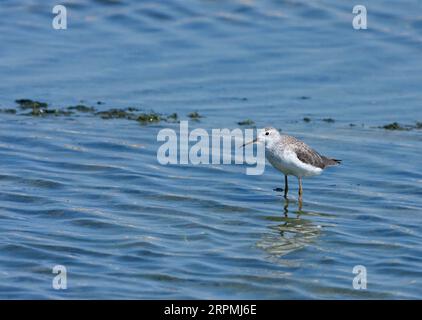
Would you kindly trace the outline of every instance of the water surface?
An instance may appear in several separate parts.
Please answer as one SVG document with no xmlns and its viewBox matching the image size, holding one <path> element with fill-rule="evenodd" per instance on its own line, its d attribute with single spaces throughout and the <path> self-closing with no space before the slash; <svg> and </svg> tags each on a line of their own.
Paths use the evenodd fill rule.
<svg viewBox="0 0 422 320">
<path fill-rule="evenodd" d="M 2 1 L 0 64 L 0 108 L 16 107 L 13 100 L 30 97 L 60 108 L 81 102 L 102 109 L 131 106 L 168 114 L 176 111 L 182 118 L 195 109 L 206 117 L 191 123 L 192 128 L 237 128 L 237 122 L 250 117 L 259 128 L 270 124 L 302 139 L 322 153 L 344 160 L 342 165 L 304 182 L 304 206 L 298 210 L 296 181 L 292 178 L 289 203 L 272 189 L 283 186 L 284 177 L 268 165 L 263 176 L 245 176 L 245 165 L 161 166 L 156 160 L 158 130 L 167 127 L 177 129 L 179 125 L 165 122 L 144 126 L 132 120 L 105 120 L 87 113 L 64 117 L 36 117 L 0 114 L 0 298 L 206 298 L 236 299 L 391 298 L 422 298 L 422 175 L 421 170 L 422 130 L 388 131 L 377 127 L 395 121 L 408 125 L 422 120 L 421 5 L 419 1 L 363 1 L 368 10 L 368 30 L 357 31 L 352 28 L 354 2 L 325 0 L 310 4 L 306 1 L 116 1 L 65 1 L 69 14 L 68 29 L 60 32 L 51 28 L 53 1 Z M 68 290 L 58 291 L 51 287 L 53 265 L 66 265 L 68 272 Z M 352 268 L 364 264 L 368 273 L 368 290 L 354 290 Z M 335 123 L 323 122 L 330 117 Z"/>
</svg>

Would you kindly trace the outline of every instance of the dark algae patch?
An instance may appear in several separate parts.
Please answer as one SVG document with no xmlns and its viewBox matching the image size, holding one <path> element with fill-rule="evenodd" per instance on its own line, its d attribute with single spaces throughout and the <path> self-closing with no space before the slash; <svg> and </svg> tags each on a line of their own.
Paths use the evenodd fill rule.
<svg viewBox="0 0 422 320">
<path fill-rule="evenodd" d="M 177 121 L 178 117 L 176 113 L 174 113 L 164 118 L 161 114 L 152 111 L 150 112 L 145 112 L 139 113 L 139 109 L 132 107 L 121 109 L 115 108 L 104 111 L 96 112 L 95 115 L 99 116 L 103 119 L 122 119 L 133 120 L 137 121 L 142 124 L 154 123 L 158 123 L 162 121 L 166 121 L 169 120 L 173 121 Z"/>
<path fill-rule="evenodd" d="M 43 102 L 36 101 L 28 99 L 18 99 L 14 101 L 23 109 L 46 109 L 48 106 L 48 104 Z"/>
<path fill-rule="evenodd" d="M 47 103 L 43 102 L 36 101 L 28 99 L 17 99 L 19 100 L 15 100 L 15 101 L 19 106 L 22 110 L 29 110 L 29 112 L 25 113 L 22 114 L 24 115 L 35 116 L 45 116 L 49 115 L 60 116 L 67 116 L 72 114 L 73 113 L 69 111 L 56 108 L 52 109 L 49 109 Z"/>
<path fill-rule="evenodd" d="M 190 118 L 193 120 L 198 120 L 204 116 L 201 115 L 196 111 L 189 113 L 188 116 Z"/>
<path fill-rule="evenodd" d="M 38 115 L 44 116 L 45 115 L 64 116 L 68 116 L 73 114 L 73 112 L 69 111 L 67 111 L 59 109 L 40 109 L 40 110 L 39 114 L 35 114 Z M 33 112 L 34 114 L 34 111 Z"/>
<path fill-rule="evenodd" d="M 135 107 L 128 107 L 126 110 L 129 112 L 137 112 L 141 111 L 141 110 Z"/>
<path fill-rule="evenodd" d="M 152 123 L 157 123 L 164 119 L 160 116 L 160 114 L 153 112 L 149 113 L 143 113 L 138 116 L 136 120 L 141 123 L 143 124 Z"/>
<path fill-rule="evenodd" d="M 390 130 L 395 131 L 393 130 L 400 131 L 407 131 L 415 129 L 418 130 L 422 129 L 422 122 L 417 121 L 415 124 L 416 125 L 402 125 L 397 122 L 394 122 L 377 128 L 381 128 L 386 130 Z"/>
<path fill-rule="evenodd" d="M 31 110 L 27 113 L 24 114 L 28 115 L 35 116 L 40 116 L 46 114 L 45 112 L 48 108 L 48 104 L 43 102 L 36 101 L 28 99 L 17 99 L 19 100 L 15 100 L 15 101 L 19 106 L 22 110 Z"/>
<path fill-rule="evenodd" d="M 179 115 L 175 112 L 168 114 L 162 114 L 152 111 L 147 112 L 141 109 L 135 107 L 119 108 L 113 108 L 99 111 L 93 106 L 86 105 L 82 99 L 79 104 L 69 106 L 62 108 L 51 108 L 48 103 L 30 99 L 18 99 L 14 101 L 18 106 L 18 108 L 0 108 L 0 114 L 21 115 L 38 117 L 57 116 L 68 116 L 80 114 L 88 114 L 92 116 L 96 116 L 106 120 L 113 119 L 123 119 L 136 121 L 143 125 L 161 123 L 159 122 L 178 123 L 180 120 Z M 416 121 L 415 124 L 401 124 L 395 121 L 375 128 L 393 131 L 399 131 L 422 130 L 422 121 Z M 205 117 L 197 112 L 199 111 L 194 111 L 187 114 L 188 118 L 193 121 L 200 121 L 198 120 Z M 255 122 L 250 119 L 246 119 L 236 122 L 240 126 L 255 126 Z M 334 118 L 323 118 L 322 121 L 328 123 L 335 123 Z M 312 119 L 306 116 L 302 120 L 306 123 L 310 123 Z M 105 105 L 106 103 L 101 101 L 97 101 L 93 104 L 100 105 Z M 350 122 L 349 127 L 356 127 L 356 124 Z M 304 96 L 300 98 L 305 100 L 311 98 Z"/>
<path fill-rule="evenodd" d="M 169 115 L 168 115 L 166 120 L 169 122 L 174 123 L 179 122 L 179 118 L 177 113 L 173 113 Z"/>
<path fill-rule="evenodd" d="M 34 108 L 28 113 L 24 113 L 24 115 L 35 116 L 46 116 L 50 115 L 57 116 L 68 116 L 72 114 L 73 114 L 73 112 L 61 110 L 59 109 L 43 109 Z"/>
<path fill-rule="evenodd" d="M 0 109 L 0 113 L 12 114 L 16 114 L 17 113 L 16 109 Z"/>
<path fill-rule="evenodd" d="M 409 130 L 411 129 L 404 127 L 397 122 L 392 122 L 394 123 L 387 124 L 379 128 L 382 128 L 386 130 L 396 130 L 400 131 Z"/>
<path fill-rule="evenodd" d="M 19 108 L 0 109 L 0 113 L 5 113 L 38 117 L 41 116 L 70 116 L 76 114 L 87 114 L 107 120 L 112 119 L 123 119 L 136 121 L 143 125 L 164 121 L 170 123 L 178 123 L 180 120 L 178 114 L 174 112 L 167 115 L 160 114 L 151 110 L 147 112 L 141 109 L 135 107 L 119 108 L 112 108 L 104 110 L 97 110 L 97 107 L 86 105 L 84 101 L 80 100 L 78 105 L 72 105 L 62 108 L 50 108 L 47 103 L 28 99 L 19 99 L 14 101 L 18 104 Z M 204 117 L 195 111 L 188 114 L 188 116 L 192 121 Z M 98 100 L 95 105 L 103 105 L 106 103 Z"/>
<path fill-rule="evenodd" d="M 90 107 L 85 105 L 80 104 L 75 106 L 70 106 L 66 108 L 71 111 L 75 111 L 87 113 L 92 113 L 96 112 L 96 109 L 94 107 Z"/>
<path fill-rule="evenodd" d="M 238 125 L 243 126 L 253 125 L 256 123 L 252 120 L 248 119 L 245 120 L 237 122 Z"/>
<path fill-rule="evenodd" d="M 386 129 L 387 130 L 404 130 L 406 129 L 399 124 L 400 123 L 394 122 L 383 126 L 382 128 Z"/>
<path fill-rule="evenodd" d="M 136 119 L 136 114 L 127 110 L 128 109 L 120 109 L 114 108 L 105 111 L 101 111 L 96 113 L 95 114 L 99 116 L 103 119 L 127 119 L 132 120 Z"/>
</svg>

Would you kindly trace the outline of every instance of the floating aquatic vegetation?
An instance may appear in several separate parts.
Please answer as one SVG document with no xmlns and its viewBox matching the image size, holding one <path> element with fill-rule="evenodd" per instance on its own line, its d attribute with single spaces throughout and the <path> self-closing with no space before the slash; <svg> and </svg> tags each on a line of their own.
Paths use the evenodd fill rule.
<svg viewBox="0 0 422 320">
<path fill-rule="evenodd" d="M 34 108 L 33 110 L 28 113 L 24 113 L 24 115 L 39 116 L 46 116 L 50 115 L 59 116 L 68 116 L 72 114 L 73 114 L 73 112 L 61 110 L 62 109 L 46 109 L 40 108 L 42 109 Z"/>
<path fill-rule="evenodd" d="M 138 116 L 136 120 L 139 122 L 143 124 L 150 123 L 155 123 L 159 122 L 163 119 L 160 114 L 153 112 L 149 113 L 143 113 L 139 115 Z"/>
<path fill-rule="evenodd" d="M 73 114 L 73 112 L 56 108 L 54 109 L 50 109 L 48 108 L 48 104 L 44 102 L 35 101 L 30 99 L 19 99 L 14 101 L 19 105 L 21 109 L 25 110 L 32 109 L 27 113 L 23 113 L 23 115 L 38 116 L 45 116 L 49 115 L 60 116 L 67 116 Z"/>
<path fill-rule="evenodd" d="M 93 107 L 90 107 L 85 105 L 79 104 L 80 105 L 72 106 L 67 107 L 68 110 L 73 110 L 81 112 L 94 112 L 97 110 Z"/>
<path fill-rule="evenodd" d="M 126 119 L 133 120 L 137 119 L 137 117 L 135 113 L 129 111 L 126 109 L 120 109 L 114 108 L 104 111 L 97 112 L 94 114 L 99 116 L 103 119 Z"/>
<path fill-rule="evenodd" d="M 69 116 L 75 114 L 82 113 L 100 117 L 103 119 L 123 119 L 137 121 L 142 124 L 157 123 L 164 121 L 171 123 L 175 123 L 179 122 L 179 117 L 177 113 L 171 113 L 167 115 L 160 114 L 153 111 L 149 112 L 144 111 L 135 107 L 119 108 L 112 108 L 105 110 L 98 110 L 93 106 L 85 104 L 84 100 L 80 100 L 79 104 L 68 106 L 64 108 L 49 108 L 48 103 L 27 99 L 19 99 L 14 101 L 21 107 L 17 109 L 0 109 L 0 113 L 5 113 L 22 115 L 38 117 L 43 116 Z M 188 114 L 188 116 L 192 121 L 204 117 L 195 111 Z M 98 100 L 95 104 L 102 105 L 106 103 Z"/>
<path fill-rule="evenodd" d="M 238 125 L 242 126 L 255 125 L 255 122 L 253 120 L 247 119 L 242 121 L 237 122 Z"/>
<path fill-rule="evenodd" d="M 409 130 L 409 128 L 404 127 L 397 122 L 392 122 L 394 123 L 387 124 L 379 128 L 382 128 L 388 130 L 397 130 L 402 131 Z"/>
<path fill-rule="evenodd" d="M 397 122 L 392 122 L 394 123 L 387 124 L 383 126 L 379 127 L 387 130 L 410 131 L 408 130 L 418 129 L 416 130 L 422 129 L 422 122 L 416 122 L 416 124 L 414 125 L 402 125 Z"/>
<path fill-rule="evenodd" d="M 169 115 L 168 115 L 166 119 L 169 122 L 178 122 L 178 115 L 177 113 L 173 113 Z"/>
<path fill-rule="evenodd" d="M 197 112 L 195 111 L 190 113 L 189 112 L 188 117 L 191 118 L 193 120 L 200 120 L 198 119 L 204 117 Z"/>
<path fill-rule="evenodd" d="M 23 109 L 46 109 L 48 106 L 48 104 L 43 102 L 36 101 L 28 99 L 18 99 L 14 101 Z"/>
<path fill-rule="evenodd" d="M 0 113 L 12 114 L 16 114 L 17 113 L 16 109 L 0 109 Z"/>
<path fill-rule="evenodd" d="M 128 107 L 126 110 L 126 111 L 131 112 L 137 112 L 141 111 L 141 110 L 135 107 Z"/>
<path fill-rule="evenodd" d="M 69 106 L 65 108 L 49 108 L 47 103 L 29 99 L 18 99 L 14 101 L 18 104 L 19 109 L 9 108 L 4 108 L 0 109 L 0 113 L 7 114 L 14 114 L 39 117 L 52 116 L 69 116 L 78 113 L 88 113 L 96 116 L 100 116 L 103 119 L 124 119 L 137 121 L 142 124 L 157 123 L 164 121 L 171 123 L 179 122 L 179 117 L 177 113 L 172 113 L 168 115 L 164 115 L 154 112 L 141 112 L 142 110 L 135 107 L 121 108 L 113 108 L 99 112 L 95 107 L 83 104 L 83 100 L 78 104 L 73 106 Z M 394 131 L 422 130 L 422 122 L 418 121 L 413 125 L 404 125 L 394 122 L 378 127 L 377 128 Z M 240 126 L 251 126 L 256 125 L 254 121 L 250 119 L 246 119 L 236 123 Z M 194 110 L 187 115 L 192 120 L 196 121 L 204 117 Z M 332 118 L 323 118 L 322 121 L 329 123 L 333 123 L 336 121 Z M 312 121 L 310 117 L 304 117 L 303 120 L 306 124 Z M 103 105 L 106 103 L 98 100 L 96 105 Z M 353 127 L 358 126 L 351 122 L 348 127 Z M 311 97 L 303 96 L 299 99 L 309 99 Z"/>
</svg>

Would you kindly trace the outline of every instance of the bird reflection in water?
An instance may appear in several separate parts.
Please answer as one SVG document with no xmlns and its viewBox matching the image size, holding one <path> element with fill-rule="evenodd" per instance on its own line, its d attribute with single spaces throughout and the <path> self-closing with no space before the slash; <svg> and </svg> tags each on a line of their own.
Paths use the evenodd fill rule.
<svg viewBox="0 0 422 320">
<path fill-rule="evenodd" d="M 277 222 L 277 224 L 269 226 L 269 232 L 263 235 L 262 239 L 257 244 L 258 247 L 264 250 L 273 256 L 283 256 L 293 251 L 300 249 L 313 242 L 319 235 L 321 231 L 321 227 L 312 223 L 309 219 L 301 218 L 314 213 L 302 211 L 302 206 L 300 202 L 298 202 L 298 210 L 294 212 L 289 212 L 289 207 L 290 203 L 287 198 L 284 203 L 283 210 L 284 215 L 276 214 L 272 216 L 267 216 L 266 219 L 272 221 Z"/>
</svg>

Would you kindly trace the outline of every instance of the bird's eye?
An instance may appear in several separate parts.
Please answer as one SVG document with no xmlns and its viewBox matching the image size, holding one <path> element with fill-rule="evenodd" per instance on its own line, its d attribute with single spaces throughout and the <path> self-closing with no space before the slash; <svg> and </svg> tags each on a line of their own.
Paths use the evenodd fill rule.
<svg viewBox="0 0 422 320">
<path fill-rule="evenodd" d="M 267 132 L 264 134 L 268 136 L 269 134 L 269 132 Z"/>
</svg>

